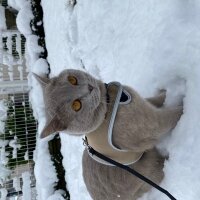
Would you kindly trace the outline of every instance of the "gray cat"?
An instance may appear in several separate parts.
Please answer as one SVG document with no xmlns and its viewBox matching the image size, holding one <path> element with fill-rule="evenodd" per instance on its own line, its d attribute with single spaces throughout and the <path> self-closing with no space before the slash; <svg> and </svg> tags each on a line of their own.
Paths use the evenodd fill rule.
<svg viewBox="0 0 200 200">
<path fill-rule="evenodd" d="M 41 139 L 55 132 L 67 130 L 67 133 L 75 135 L 86 135 L 91 146 L 100 152 L 126 165 L 128 165 L 157 183 L 161 181 L 163 177 L 163 170 L 164 159 L 154 147 L 160 138 L 166 133 L 175 127 L 183 111 L 182 105 L 172 108 L 163 108 L 162 106 L 165 99 L 165 91 L 161 91 L 159 95 L 155 97 L 146 99 L 140 97 L 138 93 L 128 86 L 122 86 L 122 91 L 115 119 L 111 131 L 108 131 L 112 117 L 114 106 L 119 89 L 119 85 L 116 84 L 106 85 L 101 81 L 82 71 L 69 69 L 62 72 L 59 76 L 49 79 L 40 77 L 36 75 L 35 76 L 42 86 L 46 111 L 47 123 L 41 134 Z M 118 168 L 110 165 L 90 155 L 86 149 L 83 154 L 82 162 L 83 168 L 83 177 L 87 188 L 93 200 L 114 200 L 118 199 L 129 200 L 135 200 L 150 189 L 151 187 L 137 178 Z"/>
</svg>

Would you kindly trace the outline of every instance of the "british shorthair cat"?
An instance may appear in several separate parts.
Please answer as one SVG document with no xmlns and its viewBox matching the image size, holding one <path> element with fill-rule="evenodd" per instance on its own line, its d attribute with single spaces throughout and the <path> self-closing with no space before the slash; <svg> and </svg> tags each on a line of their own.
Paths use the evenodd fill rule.
<svg viewBox="0 0 200 200">
<path fill-rule="evenodd" d="M 183 107 L 179 106 L 171 108 L 162 107 L 165 97 L 165 90 L 162 91 L 155 97 L 144 99 L 133 89 L 127 86 L 121 86 L 122 90 L 112 128 L 110 129 L 110 122 L 113 117 L 112 114 L 120 85 L 115 83 L 107 85 L 93 77 L 89 74 L 80 70 L 68 69 L 62 72 L 56 77 L 50 79 L 41 77 L 34 75 L 39 82 L 43 90 L 47 122 L 41 134 L 41 139 L 53 133 L 67 130 L 67 133 L 75 135 L 86 135 L 91 146 L 95 149 L 106 155 L 134 168 L 136 170 L 156 183 L 159 184 L 163 177 L 163 167 L 165 158 L 160 155 L 155 146 L 160 138 L 175 127 L 183 112 Z M 85 148 L 82 159 L 83 177 L 87 188 L 93 200 L 114 200 L 118 199 L 125 200 L 135 200 L 151 188 L 149 185 L 119 168 L 110 165 L 92 157 Z"/>
</svg>

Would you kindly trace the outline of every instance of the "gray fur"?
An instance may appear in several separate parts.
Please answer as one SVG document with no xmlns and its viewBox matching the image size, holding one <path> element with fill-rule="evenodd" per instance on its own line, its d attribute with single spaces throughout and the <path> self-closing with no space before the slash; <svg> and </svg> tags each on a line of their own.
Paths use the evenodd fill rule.
<svg viewBox="0 0 200 200">
<path fill-rule="evenodd" d="M 70 69 L 63 71 L 60 75 L 49 80 L 43 80 L 37 76 L 36 77 L 43 87 L 44 93 L 44 98 L 46 109 L 47 123 L 42 133 L 41 138 L 45 137 L 54 132 L 67 130 L 75 135 L 86 134 L 96 129 L 104 121 L 107 109 L 105 84 L 84 72 Z M 126 106 L 120 105 L 117 115 L 113 131 L 113 143 L 119 148 L 133 150 L 136 152 L 145 152 L 141 159 L 136 163 L 131 166 L 158 184 L 163 178 L 163 170 L 164 159 L 154 147 L 158 140 L 166 133 L 175 127 L 182 113 L 182 106 L 178 106 L 173 108 L 165 108 L 161 107 L 165 99 L 165 91 L 161 91 L 159 95 L 153 98 L 146 99 L 142 98 L 139 94 L 130 87 L 124 86 L 127 91 L 132 95 L 132 102 Z M 82 162 L 83 168 L 83 175 L 86 186 L 91 196 L 95 200 L 114 200 L 118 199 L 129 200 L 135 200 L 150 189 L 148 185 L 137 178 L 120 169 L 100 164 L 93 160 L 85 150 L 83 154 L 83 158 Z M 74 99 L 80 99 L 82 102 L 82 109 L 76 112 L 71 109 L 71 105 Z M 67 75 L 73 75 L 77 77 L 78 81 L 78 85 L 71 85 L 67 80 Z M 92 85 L 94 89 L 91 91 L 88 89 L 88 85 Z"/>
</svg>

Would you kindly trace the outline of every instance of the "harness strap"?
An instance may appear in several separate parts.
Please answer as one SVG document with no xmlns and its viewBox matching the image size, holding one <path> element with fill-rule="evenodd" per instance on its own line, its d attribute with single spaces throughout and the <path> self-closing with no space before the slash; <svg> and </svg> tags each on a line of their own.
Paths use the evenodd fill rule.
<svg viewBox="0 0 200 200">
<path fill-rule="evenodd" d="M 114 85 L 118 86 L 118 89 L 116 98 L 114 104 L 112 113 L 108 129 L 108 139 L 109 143 L 112 147 L 114 149 L 118 151 L 125 152 L 129 152 L 126 150 L 120 149 L 113 145 L 112 141 L 113 129 L 116 116 L 120 102 L 121 97 L 122 95 L 123 89 L 122 85 L 118 82 L 112 82 L 108 84 L 108 88 L 110 85 Z"/>
<path fill-rule="evenodd" d="M 152 181 L 136 171 L 134 169 L 122 164 L 111 159 L 98 152 L 95 150 L 88 144 L 86 136 L 84 140 L 83 138 L 84 144 L 86 147 L 87 145 L 88 151 L 92 154 L 90 155 L 94 155 L 107 162 L 122 169 L 127 171 L 128 172 L 132 174 L 138 178 L 152 186 L 158 190 L 163 193 L 167 196 L 172 200 L 178 200 L 173 196 L 169 193 L 169 192 Z"/>
</svg>

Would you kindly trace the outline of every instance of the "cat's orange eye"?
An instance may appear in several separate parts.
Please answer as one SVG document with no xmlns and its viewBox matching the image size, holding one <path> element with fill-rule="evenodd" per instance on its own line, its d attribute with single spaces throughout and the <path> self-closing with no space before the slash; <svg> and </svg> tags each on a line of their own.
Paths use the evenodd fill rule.
<svg viewBox="0 0 200 200">
<path fill-rule="evenodd" d="M 77 85 L 78 83 L 77 78 L 73 76 L 68 76 L 68 81 L 73 85 Z"/>
<path fill-rule="evenodd" d="M 77 112 L 78 111 L 80 110 L 82 106 L 81 101 L 77 99 L 78 100 L 75 100 L 72 104 L 72 109 Z"/>
</svg>

